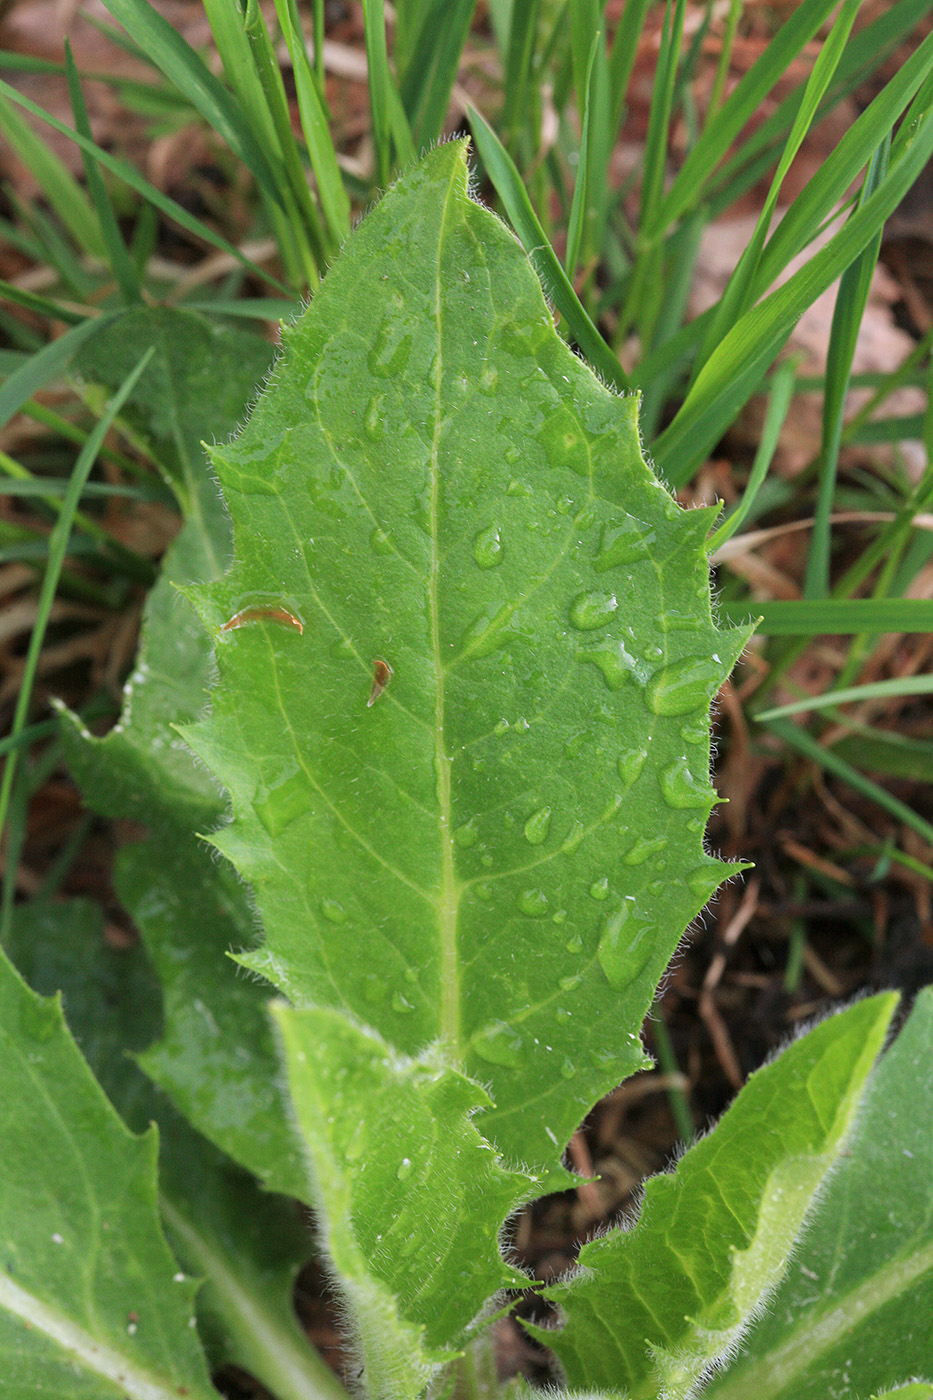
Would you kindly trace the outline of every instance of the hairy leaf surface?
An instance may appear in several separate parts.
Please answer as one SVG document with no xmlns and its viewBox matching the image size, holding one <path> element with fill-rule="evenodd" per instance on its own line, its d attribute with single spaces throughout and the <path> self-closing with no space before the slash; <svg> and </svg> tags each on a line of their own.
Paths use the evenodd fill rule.
<svg viewBox="0 0 933 1400">
<path fill-rule="evenodd" d="M 296 1005 L 340 1010 L 413 1059 L 431 1047 L 488 1088 L 494 1104 L 476 1122 L 508 1160 L 556 1171 L 560 1151 L 594 1099 L 645 1061 L 637 1032 L 661 974 L 687 924 L 729 869 L 704 852 L 701 833 L 715 796 L 709 784 L 708 705 L 746 637 L 713 625 L 704 544 L 710 513 L 681 511 L 643 462 L 635 401 L 608 392 L 558 338 L 532 269 L 507 229 L 469 199 L 463 145 L 449 144 L 407 173 L 355 233 L 306 313 L 283 333 L 285 352 L 243 435 L 212 455 L 234 524 L 236 563 L 227 577 L 191 594 L 216 640 L 220 677 L 211 718 L 184 732 L 231 792 L 234 820 L 213 839 L 253 885 L 267 940 L 243 961 L 278 985 Z"/>
<path fill-rule="evenodd" d="M 129 1396 L 136 1400 L 168 1400 L 184 1393 L 196 1400 L 215 1396 L 192 1322 L 193 1282 L 181 1277 L 160 1229 L 156 1196 L 156 1133 L 136 1139 L 120 1121 L 68 1033 L 59 1004 L 32 993 L 0 951 L 0 1134 L 3 1168 L 0 1178 L 0 1345 L 4 1395 L 13 1400 L 32 1400 L 38 1392 L 89 1400 Z"/>
<path fill-rule="evenodd" d="M 920 992 L 909 1019 L 873 1073 L 852 1136 L 769 1309 L 731 1370 L 709 1387 L 710 1400 L 742 1400 L 750 1393 L 763 1400 L 844 1400 L 933 1375 L 933 1075 L 933 988 Z M 929 1380 L 923 1398 L 933 1389 Z"/>
<path fill-rule="evenodd" d="M 784 1272 L 801 1223 L 841 1149 L 897 1002 L 893 993 L 866 1000 L 820 1024 L 751 1077 L 717 1127 L 685 1155 L 673 1173 L 649 1181 L 637 1224 L 586 1244 L 579 1254 L 580 1273 L 545 1292 L 563 1311 L 566 1325 L 556 1332 L 531 1329 L 557 1352 L 572 1388 L 618 1390 L 635 1400 L 686 1400 L 710 1366 L 727 1358 Z M 743 1396 L 768 1394 L 763 1375 L 753 1385 L 734 1392 Z"/>
</svg>

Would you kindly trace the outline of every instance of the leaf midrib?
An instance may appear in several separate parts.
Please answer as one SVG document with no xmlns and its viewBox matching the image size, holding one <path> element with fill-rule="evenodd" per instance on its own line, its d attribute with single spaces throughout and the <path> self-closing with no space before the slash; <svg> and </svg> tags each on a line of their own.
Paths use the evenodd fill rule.
<svg viewBox="0 0 933 1400">
<path fill-rule="evenodd" d="M 459 1060 L 461 1056 L 460 975 L 457 924 L 461 888 L 455 872 L 452 821 L 451 759 L 444 744 L 445 715 L 444 668 L 441 650 L 439 588 L 441 558 L 439 544 L 440 473 L 438 467 L 442 414 L 443 357 L 442 348 L 442 290 L 441 279 L 442 251 L 458 167 L 454 167 L 448 187 L 440 229 L 435 276 L 435 319 L 437 342 L 434 382 L 435 404 L 430 466 L 430 514 L 431 562 L 428 587 L 432 650 L 435 679 L 434 746 L 441 866 L 441 880 L 438 901 L 438 926 L 440 942 L 440 1005 L 439 1028 L 441 1040 Z"/>
</svg>

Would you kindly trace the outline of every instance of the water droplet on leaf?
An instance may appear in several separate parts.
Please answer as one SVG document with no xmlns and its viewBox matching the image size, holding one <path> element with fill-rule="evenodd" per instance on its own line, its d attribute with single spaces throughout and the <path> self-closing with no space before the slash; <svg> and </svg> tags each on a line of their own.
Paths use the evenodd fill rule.
<svg viewBox="0 0 933 1400">
<path fill-rule="evenodd" d="M 627 790 L 636 782 L 642 771 L 647 758 L 647 748 L 639 748 L 625 751 L 619 757 L 617 763 L 617 770 Z"/>
<path fill-rule="evenodd" d="M 525 838 L 531 845 L 538 845 L 543 844 L 547 837 L 549 831 L 551 819 L 551 808 L 546 806 L 536 811 L 525 823 L 524 832 Z"/>
<path fill-rule="evenodd" d="M 618 601 L 615 594 L 598 592 L 580 594 L 574 601 L 570 609 L 570 622 L 579 630 L 587 631 L 602 627 L 609 623 L 618 608 Z"/>
<path fill-rule="evenodd" d="M 709 705 L 711 697 L 723 679 L 724 668 L 719 656 L 714 655 L 688 657 L 658 671 L 649 682 L 646 693 L 646 700 L 650 710 L 660 716 L 675 716 L 692 712 Z"/>
<path fill-rule="evenodd" d="M 517 1068 L 522 1060 L 523 1038 L 510 1024 L 500 1020 L 493 1020 L 476 1033 L 472 1039 L 473 1048 L 480 1057 L 490 1063 L 509 1068 Z"/>
<path fill-rule="evenodd" d="M 518 897 L 517 904 L 520 911 L 528 917 L 542 917 L 547 911 L 549 901 L 544 891 L 538 888 L 522 890 Z"/>
<path fill-rule="evenodd" d="M 503 552 L 499 525 L 491 525 L 478 533 L 475 538 L 473 551 L 475 560 L 479 567 L 486 570 L 494 568 L 502 562 Z"/>
<path fill-rule="evenodd" d="M 711 788 L 707 779 L 698 779 L 691 771 L 686 756 L 682 756 L 660 772 L 659 780 L 662 795 L 668 806 L 679 809 L 702 808 L 710 808 L 715 802 L 716 795 Z"/>
</svg>

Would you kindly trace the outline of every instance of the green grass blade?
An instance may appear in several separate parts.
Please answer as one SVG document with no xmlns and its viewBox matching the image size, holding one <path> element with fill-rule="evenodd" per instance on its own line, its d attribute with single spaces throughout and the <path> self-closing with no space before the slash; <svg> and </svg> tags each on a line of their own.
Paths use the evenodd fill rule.
<svg viewBox="0 0 933 1400">
<path fill-rule="evenodd" d="M 908 139 L 903 140 L 899 160 L 893 160 L 884 182 L 836 235 L 784 284 L 741 318 L 707 361 L 675 419 L 653 446 L 661 470 L 675 486 L 682 484 L 757 385 L 803 311 L 817 299 L 872 240 L 920 174 L 933 151 L 933 85 L 927 84 L 912 110 Z"/>
<path fill-rule="evenodd" d="M 638 41 L 643 29 L 650 0 L 627 0 L 616 29 L 609 58 L 609 74 L 610 98 L 613 132 L 617 129 L 625 103 L 637 53 Z"/>
<path fill-rule="evenodd" d="M 328 117 L 320 97 L 315 77 L 309 64 L 299 17 L 292 0 L 276 0 L 276 8 L 281 28 L 290 53 L 300 117 L 327 229 L 330 255 L 334 253 L 350 232 L 351 214 L 350 202 L 345 189 L 329 127 Z M 265 28 L 258 5 L 253 6 L 251 0 L 250 11 L 254 8 L 265 33 Z"/>
<path fill-rule="evenodd" d="M 234 97 L 211 72 L 196 52 L 169 22 L 145 0 L 106 0 L 107 7 L 147 56 L 186 96 L 195 108 L 252 173 L 273 203 L 282 204 L 280 185 L 252 129 L 252 124 Z"/>
<path fill-rule="evenodd" d="M 814 120 L 824 95 L 841 58 L 862 0 L 845 0 L 828 38 L 822 46 L 805 87 L 804 94 L 751 238 L 746 246 L 718 304 L 699 351 L 694 372 L 697 373 L 727 331 L 754 300 L 752 289 L 761 256 L 785 178 Z"/>
<path fill-rule="evenodd" d="M 59 517 L 50 536 L 48 558 L 39 595 L 36 618 L 27 653 L 10 736 L 18 735 L 26 725 L 33 684 L 56 590 L 69 545 L 72 527 L 82 492 L 106 433 L 141 375 L 154 351 L 150 350 L 139 362 L 114 396 L 105 414 L 90 435 L 76 462 L 69 490 L 62 502 Z M 16 771 L 18 751 L 13 750 L 8 757 L 0 784 L 0 834 L 5 824 L 12 786 Z M 12 878 L 12 872 L 7 871 L 7 879 Z"/>
<path fill-rule="evenodd" d="M 539 0 L 512 0 L 511 13 L 503 79 L 505 96 L 500 125 L 506 146 L 513 148 L 524 122 L 529 105 L 529 91 L 538 21 Z"/>
<path fill-rule="evenodd" d="M 94 209 L 85 192 L 59 158 L 20 115 L 7 99 L 13 93 L 4 86 L 0 102 L 0 130 L 14 152 L 35 178 L 47 201 L 78 246 L 93 257 L 103 258 L 106 254 L 105 245 Z"/>
<path fill-rule="evenodd" d="M 834 211 L 869 162 L 885 137 L 933 70 L 933 37 L 927 36 L 849 129 L 823 162 L 817 180 L 810 181 L 788 210 L 764 251 L 755 285 L 755 295 L 762 295 L 792 259 L 815 235 L 817 230 Z"/>
<path fill-rule="evenodd" d="M 584 233 L 584 225 L 589 209 L 589 160 L 590 132 L 593 119 L 595 93 L 593 79 L 597 48 L 602 42 L 602 34 L 597 30 L 590 47 L 583 88 L 582 125 L 578 167 L 568 226 L 567 243 L 564 266 L 568 277 L 572 280 L 579 259 Z"/>
<path fill-rule="evenodd" d="M 835 707 L 846 703 L 861 704 L 875 700 L 933 694 L 933 675 L 914 675 L 870 683 L 826 692 L 764 711 L 755 716 L 759 722 L 766 722 L 800 713 Z"/>
<path fill-rule="evenodd" d="M 378 181 L 383 188 L 388 184 L 392 168 L 393 143 L 399 164 L 406 164 L 414 158 L 414 148 L 401 100 L 389 67 L 388 59 L 384 7 L 384 0 L 363 0 L 363 11 L 373 134 L 376 151 Z"/>
<path fill-rule="evenodd" d="M 835 497 L 838 457 L 842 438 L 844 409 L 856 344 L 880 247 L 881 227 L 857 258 L 843 273 L 836 298 L 827 356 L 818 493 L 804 582 L 804 597 L 811 598 L 826 596 L 830 589 L 831 516 Z M 863 184 L 858 207 L 862 207 L 881 185 L 887 169 L 891 141 L 887 136 L 873 157 Z"/>
<path fill-rule="evenodd" d="M 719 606 L 722 619 L 738 626 L 753 617 L 761 617 L 758 633 L 774 636 L 852 635 L 865 631 L 893 633 L 921 633 L 933 631 L 933 600 L 910 598 L 827 599 L 808 600 L 741 601 L 721 600 Z"/>
<path fill-rule="evenodd" d="M 89 152 L 102 165 L 121 179 L 168 218 L 177 223 L 198 238 L 234 257 L 238 262 L 252 273 L 287 295 L 290 289 L 246 256 L 234 245 L 213 230 L 201 220 L 191 215 L 175 201 L 165 196 L 141 176 L 129 162 L 113 156 L 79 133 L 73 130 L 0 79 L 0 96 L 8 98 L 78 145 L 81 150 Z"/>
<path fill-rule="evenodd" d="M 112 204 L 103 181 L 98 162 L 87 150 L 81 150 L 88 188 L 107 252 L 109 265 L 116 279 L 125 303 L 141 301 L 141 292 L 134 268 L 128 255 Z M 66 38 L 65 43 L 65 59 L 68 87 L 76 128 L 88 141 L 92 140 L 89 118 L 70 44 Z"/>
<path fill-rule="evenodd" d="M 645 238 L 657 238 L 701 197 L 711 175 L 745 125 L 806 44 L 813 37 L 835 7 L 836 0 L 804 0 L 770 42 L 754 65 L 744 76 L 719 110 L 711 119 L 667 191 L 653 209 L 651 225 L 642 228 Z"/>
<path fill-rule="evenodd" d="M 22 307 L 40 316 L 61 320 L 72 325 L 81 323 L 87 318 L 86 313 L 68 305 L 40 296 L 0 279 L 0 298 Z"/>
<path fill-rule="evenodd" d="M 75 326 L 31 357 L 9 377 L 0 389 L 0 427 L 4 427 L 9 420 L 37 391 L 56 378 L 65 370 L 79 346 L 100 327 L 100 318 L 91 318 Z"/>
<path fill-rule="evenodd" d="M 471 129 L 478 153 L 520 239 L 555 305 L 565 320 L 568 330 L 592 366 L 610 383 L 620 390 L 628 389 L 628 381 L 617 358 L 601 336 L 581 303 L 539 223 L 516 166 L 494 132 L 472 105 L 468 110 Z"/>
<path fill-rule="evenodd" d="M 441 135 L 464 44 L 468 36 L 477 0 L 434 0 L 424 10 L 410 60 L 405 66 L 400 83 L 400 92 L 416 147 L 422 149 Z"/>
<path fill-rule="evenodd" d="M 710 538 L 708 547 L 711 557 L 742 525 L 752 507 L 772 461 L 794 392 L 797 371 L 793 361 L 787 361 L 780 366 L 774 376 L 759 445 L 744 493 L 736 508 Z"/>
<path fill-rule="evenodd" d="M 928 843 L 933 843 L 933 826 L 910 807 L 865 776 L 826 747 L 820 744 L 801 727 L 788 720 L 777 719 L 769 722 L 767 726 L 787 747 L 795 750 L 879 805 L 883 809 L 917 833 Z"/>
</svg>

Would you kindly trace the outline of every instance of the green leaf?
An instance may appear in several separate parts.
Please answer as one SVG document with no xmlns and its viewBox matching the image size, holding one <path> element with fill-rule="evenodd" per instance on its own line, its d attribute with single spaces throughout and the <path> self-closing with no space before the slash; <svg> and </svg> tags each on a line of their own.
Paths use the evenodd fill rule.
<svg viewBox="0 0 933 1400">
<path fill-rule="evenodd" d="M 558 1332 L 531 1329 L 556 1351 L 572 1388 L 623 1390 L 633 1400 L 648 1400 L 662 1393 L 669 1400 L 686 1399 L 709 1369 L 729 1356 L 784 1272 L 800 1226 L 842 1149 L 869 1072 L 896 1006 L 896 996 L 885 993 L 827 1019 L 751 1078 L 714 1131 L 688 1152 L 672 1174 L 655 1177 L 648 1184 L 637 1225 L 590 1242 L 579 1252 L 580 1273 L 544 1292 L 561 1307 L 566 1323 Z M 735 1394 L 761 1396 L 763 1387 L 757 1383 Z"/>
<path fill-rule="evenodd" d="M 265 1010 L 267 990 L 239 975 L 225 953 L 252 942 L 254 920 L 247 892 L 191 833 L 215 825 L 224 811 L 224 797 L 214 779 L 194 760 L 171 726 L 198 717 L 206 701 L 211 664 L 209 640 L 177 584 L 218 577 L 229 564 L 229 527 L 201 447 L 203 437 L 226 438 L 238 422 L 272 351 L 264 340 L 214 325 L 190 313 L 158 309 L 124 316 L 120 340 L 101 335 L 80 365 L 87 377 L 106 382 L 140 341 L 158 346 L 153 370 L 139 382 L 130 414 L 132 425 L 150 442 L 189 509 L 189 519 L 164 560 L 162 577 L 147 599 L 140 653 L 125 689 L 121 721 L 102 740 L 91 736 L 74 716 L 64 712 L 62 737 L 68 762 L 89 806 L 105 815 L 132 818 L 153 828 L 152 840 L 122 850 L 117 866 L 117 889 L 135 920 L 164 986 L 166 1014 L 165 1038 L 142 1057 L 143 1066 L 182 1111 L 209 1138 L 279 1192 L 300 1194 L 304 1180 L 279 1078 L 279 1062 Z"/>
<path fill-rule="evenodd" d="M 157 1138 L 154 1129 L 138 1139 L 125 1128 L 87 1067 L 65 1026 L 60 1005 L 32 993 L 0 953 L 0 1121 L 3 1125 L 3 1155 L 0 1170 L 0 1237 L 4 1242 L 0 1272 L 0 1347 L 4 1360 L 3 1393 L 12 1400 L 32 1400 L 40 1392 L 90 1400 L 127 1396 L 140 1400 L 176 1400 L 180 1393 L 199 1400 L 215 1396 L 191 1320 L 194 1283 L 181 1278 L 159 1227 L 156 1191 Z"/>
<path fill-rule="evenodd" d="M 488 1086 L 495 1104 L 478 1122 L 506 1159 L 547 1172 L 594 1100 L 645 1061 L 637 1031 L 682 930 L 731 868 L 704 852 L 702 834 L 710 806 L 708 705 L 748 634 L 720 632 L 712 623 L 704 545 L 711 513 L 681 511 L 651 474 L 639 451 L 635 401 L 608 392 L 557 336 L 532 269 L 503 225 L 469 200 L 462 145 L 443 146 L 399 183 L 355 234 L 306 314 L 285 332 L 286 352 L 244 435 L 212 455 L 234 523 L 237 561 L 227 577 L 191 594 L 216 640 L 219 677 L 212 718 L 183 732 L 231 792 L 233 822 L 211 838 L 253 885 L 267 942 L 241 961 L 277 984 L 297 1006 L 331 1007 L 353 1017 L 412 1060 L 437 1043 L 451 1065 Z"/>
<path fill-rule="evenodd" d="M 929 1129 L 933 1114 L 933 1081 L 928 1071 L 933 1051 L 933 988 L 919 994 L 910 1018 L 872 1076 L 855 1129 L 770 1308 L 725 1376 L 714 1381 L 707 1393 L 711 1400 L 738 1400 L 752 1394 L 759 1400 L 816 1400 L 884 1391 L 930 1372 L 933 1323 L 933 1145 Z M 919 1394 L 927 1400 L 930 1382 Z"/>
<path fill-rule="evenodd" d="M 419 1395 L 439 1363 L 453 1359 L 475 1318 L 498 1288 L 527 1286 L 527 1276 L 504 1264 L 497 1240 L 503 1219 L 535 1193 L 536 1178 L 507 1170 L 469 1119 L 488 1100 L 482 1088 L 448 1067 L 440 1053 L 412 1060 L 399 1056 L 386 1042 L 336 1011 L 278 1008 L 276 1016 L 283 1038 L 295 1111 L 309 1152 L 311 1198 L 323 1205 L 322 1234 L 346 1294 L 353 1304 L 368 1395 Z"/>
</svg>

